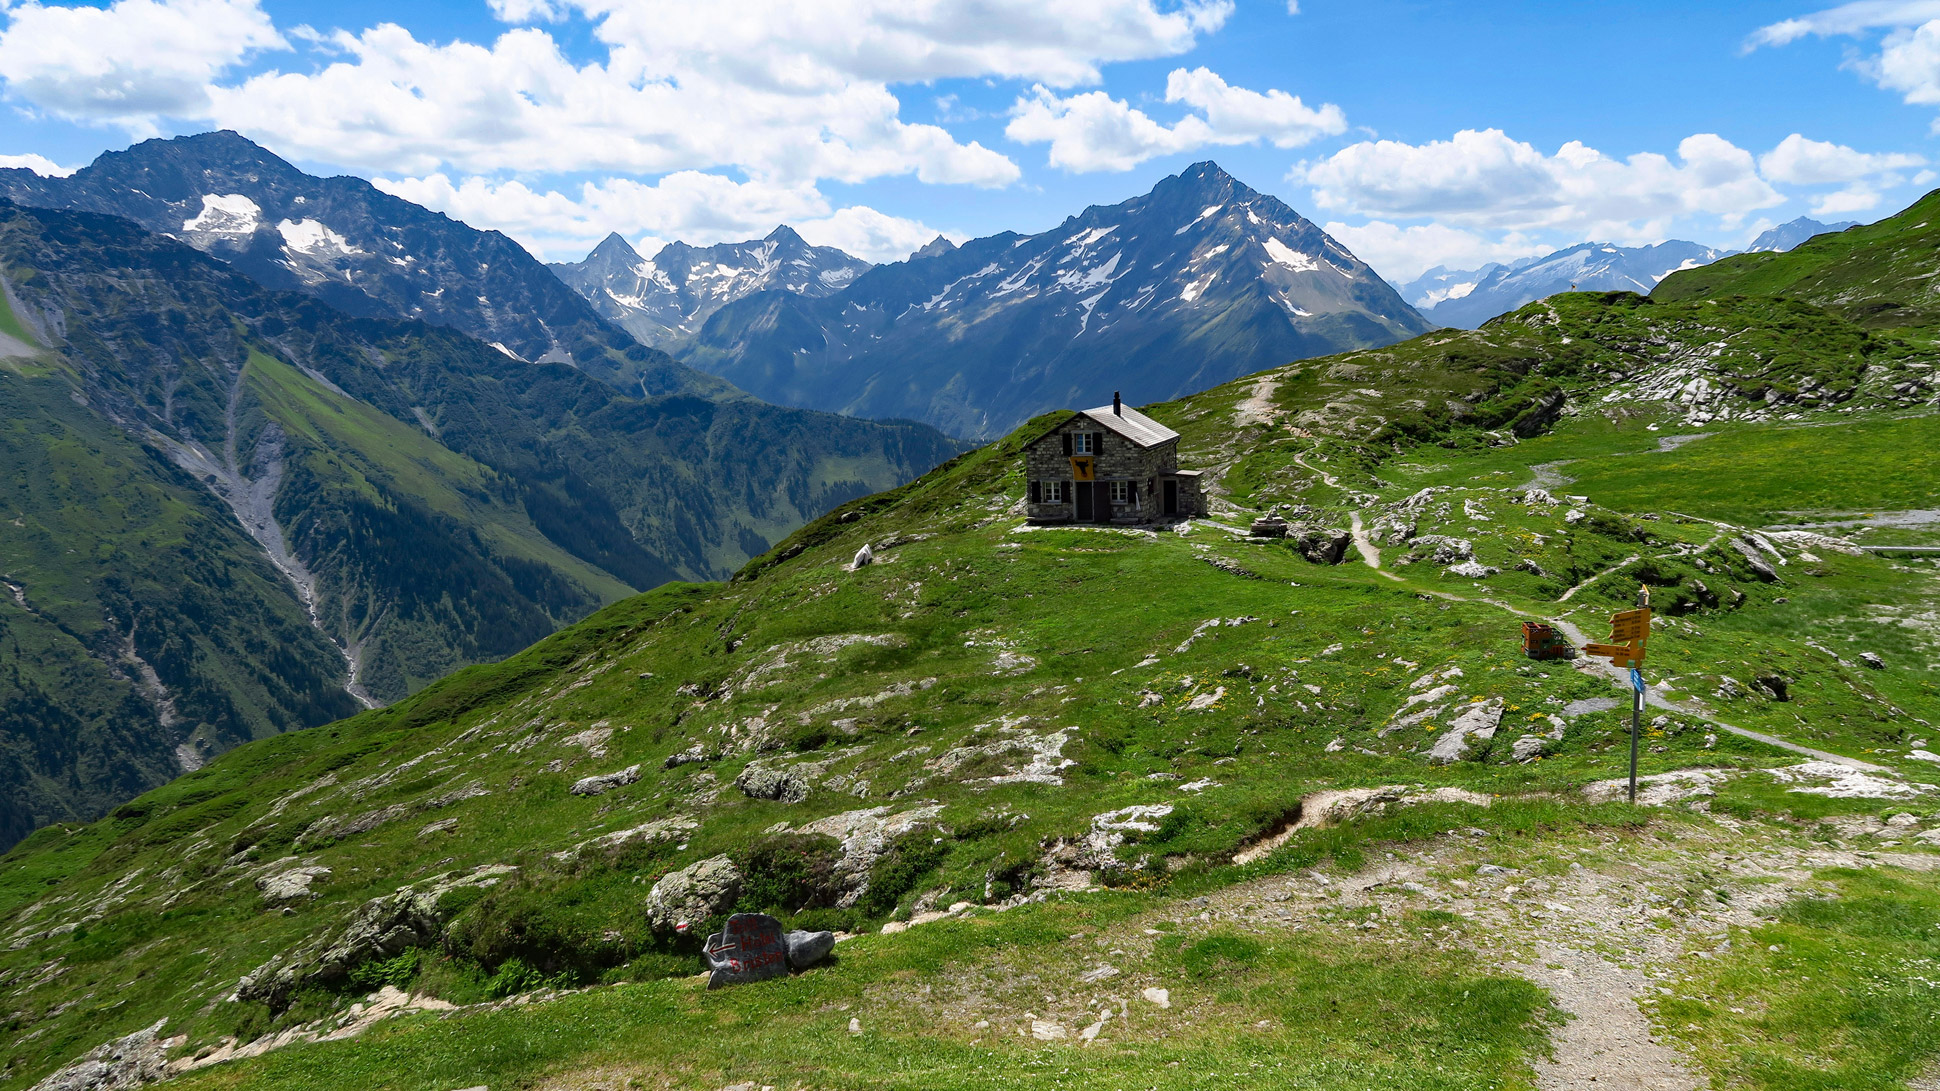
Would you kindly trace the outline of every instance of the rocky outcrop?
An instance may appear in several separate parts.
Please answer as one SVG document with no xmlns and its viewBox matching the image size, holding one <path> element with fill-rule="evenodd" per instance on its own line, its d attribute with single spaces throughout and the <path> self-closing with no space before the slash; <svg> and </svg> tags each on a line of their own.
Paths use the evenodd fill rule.
<svg viewBox="0 0 1940 1091">
<path fill-rule="evenodd" d="M 802 802 L 808 798 L 810 786 L 806 778 L 795 770 L 764 765 L 756 763 L 745 768 L 735 781 L 735 786 L 750 798 L 794 804 Z"/>
<path fill-rule="evenodd" d="M 584 796 L 595 796 L 603 794 L 615 788 L 633 784 L 639 780 L 641 766 L 636 764 L 612 773 L 583 778 L 574 783 L 569 790 L 572 794 Z"/>
<path fill-rule="evenodd" d="M 30 1091 L 121 1091 L 160 1081 L 168 1076 L 167 1051 L 171 1042 L 160 1038 L 159 1033 L 167 1020 L 161 1020 L 151 1026 L 101 1045 L 38 1082 Z"/>
<path fill-rule="evenodd" d="M 259 877 L 254 881 L 265 901 L 274 907 L 284 903 L 314 897 L 311 885 L 315 880 L 330 875 L 333 869 L 319 866 L 306 866 L 292 868 Z"/>
<path fill-rule="evenodd" d="M 1347 530 L 1335 528 L 1323 528 L 1302 524 L 1289 527 L 1285 535 L 1294 548 L 1307 560 L 1316 564 L 1331 565 L 1341 563 L 1351 540 L 1351 535 Z"/>
<path fill-rule="evenodd" d="M 808 823 L 796 833 L 832 837 L 840 843 L 841 856 L 833 868 L 834 882 L 839 891 L 837 905 L 845 908 L 853 905 L 866 893 L 870 871 L 897 840 L 920 829 L 934 827 L 942 811 L 942 805 L 929 804 L 892 814 L 887 806 L 843 813 Z"/>
<path fill-rule="evenodd" d="M 1493 738 L 1503 711 L 1503 702 L 1499 697 L 1472 704 L 1453 720 L 1448 731 L 1438 738 L 1429 753 L 1429 760 L 1436 764 L 1447 764 L 1470 757 L 1470 739 L 1488 740 Z"/>
<path fill-rule="evenodd" d="M 346 979 L 353 968 L 364 963 L 394 956 L 411 947 L 431 945 L 441 939 L 445 922 L 444 895 L 461 888 L 492 886 L 516 869 L 509 865 L 485 865 L 458 877 L 443 875 L 364 902 L 353 914 L 342 933 L 322 947 L 278 955 L 241 979 L 234 995 L 237 1001 L 265 1003 L 277 1011 L 284 1009 L 297 989 L 308 984 L 333 985 Z"/>
<path fill-rule="evenodd" d="M 655 930 L 666 932 L 682 932 L 728 910 L 741 893 L 742 875 L 728 856 L 718 855 L 667 875 L 654 884 L 647 898 L 646 909 L 649 922 Z"/>
</svg>

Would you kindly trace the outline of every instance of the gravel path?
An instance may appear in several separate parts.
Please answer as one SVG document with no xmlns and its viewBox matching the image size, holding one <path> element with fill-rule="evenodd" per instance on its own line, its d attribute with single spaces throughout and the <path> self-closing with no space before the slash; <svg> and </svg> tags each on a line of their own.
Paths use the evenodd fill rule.
<svg viewBox="0 0 1940 1091">
<path fill-rule="evenodd" d="M 1248 396 L 1236 405 L 1234 425 L 1241 428 L 1256 424 L 1268 424 L 1277 417 L 1278 411 L 1273 402 L 1273 397 L 1278 385 L 1278 379 L 1269 377 L 1260 380 L 1255 384 Z"/>
<path fill-rule="evenodd" d="M 1648 980 L 1636 969 L 1624 969 L 1595 954 L 1571 948 L 1544 945 L 1533 964 L 1510 968 L 1550 991 L 1556 1004 L 1573 1018 L 1552 1032 L 1553 1058 L 1537 1058 L 1534 1064 L 1539 1088 L 1552 1091 L 1699 1091 L 1709 1083 L 1692 1072 L 1684 1056 L 1660 1043 L 1637 1003 L 1648 987 Z"/>
</svg>

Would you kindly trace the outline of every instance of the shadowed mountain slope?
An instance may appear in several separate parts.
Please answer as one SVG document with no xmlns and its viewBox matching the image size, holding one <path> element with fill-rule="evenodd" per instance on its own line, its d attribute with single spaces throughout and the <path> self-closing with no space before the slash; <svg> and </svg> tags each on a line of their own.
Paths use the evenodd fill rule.
<svg viewBox="0 0 1940 1091">
<path fill-rule="evenodd" d="M 671 579 L 724 574 L 831 505 L 912 477 L 956 448 L 920 425 L 882 425 L 767 405 L 744 396 L 632 398 L 566 364 L 526 364 L 460 333 L 416 322 L 351 317 L 308 296 L 268 291 L 225 264 L 114 216 L 0 206 L 0 256 L 6 304 L 0 378 L 12 391 L 1 412 L 12 522 L 0 521 L 16 638 L 0 647 L 17 692 L 0 731 L 8 800 L 0 833 L 14 839 L 42 822 L 90 815 L 246 739 L 342 717 L 363 701 L 392 701 L 461 666 L 510 654 L 606 602 Z"/>
</svg>

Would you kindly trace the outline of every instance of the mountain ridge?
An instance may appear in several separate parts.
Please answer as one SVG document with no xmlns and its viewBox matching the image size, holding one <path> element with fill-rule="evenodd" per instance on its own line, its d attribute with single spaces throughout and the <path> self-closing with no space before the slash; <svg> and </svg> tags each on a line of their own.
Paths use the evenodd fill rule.
<svg viewBox="0 0 1940 1091">
<path fill-rule="evenodd" d="M 1600 291 L 1623 290 L 1649 294 L 1667 277 L 1742 252 L 1715 248 L 1681 239 L 1640 247 L 1626 247 L 1607 242 L 1586 242 L 1548 253 L 1503 263 L 1488 263 L 1475 270 L 1452 270 L 1438 265 L 1397 289 L 1429 319 L 1445 325 L 1472 329 L 1497 314 L 1506 313 L 1536 299 L 1567 290 Z M 1763 231 L 1742 253 L 1784 252 L 1817 235 L 1840 232 L 1855 225 L 1850 222 L 1825 224 L 1803 216 Z"/>
<path fill-rule="evenodd" d="M 605 380 L 650 394 L 684 391 L 726 395 L 725 385 L 684 368 L 606 323 L 586 302 L 510 238 L 494 230 L 481 230 L 385 192 L 357 176 L 313 177 L 232 131 L 150 140 L 121 151 L 109 151 L 68 177 L 44 177 L 23 168 L 0 168 L 0 196 L 31 206 L 115 214 L 213 254 L 270 289 L 304 291 L 351 315 L 414 318 L 465 332 L 522 360 L 569 362 Z"/>
<path fill-rule="evenodd" d="M 827 295 L 845 286 L 871 265 L 836 248 L 811 246 L 784 223 L 761 239 L 699 247 L 677 241 L 666 244 L 652 259 L 643 259 L 624 238 L 612 232 L 580 262 L 552 264 L 548 267 L 603 315 L 651 347 L 664 348 L 696 333 L 705 319 L 725 304 L 759 291 L 779 290 L 812 297 Z"/>
<path fill-rule="evenodd" d="M 1171 397 L 1274 362 L 1400 339 L 1429 328 L 1419 315 L 1340 243 L 1276 198 L 1249 189 L 1208 160 L 1159 182 L 1150 192 L 1115 205 L 1089 207 L 1046 232 L 1028 236 L 1007 232 L 942 248 L 933 243 L 904 261 L 871 268 L 838 292 L 815 300 L 772 290 L 743 297 L 715 311 L 698 334 L 675 348 L 677 358 L 769 400 L 875 418 L 920 420 L 962 437 L 993 436 L 1050 406 L 1098 401 L 1113 388 L 1139 392 L 1139 400 Z"/>
<path fill-rule="evenodd" d="M 1672 272 L 1705 264 L 1729 253 L 1682 240 L 1672 240 L 1644 247 L 1624 247 L 1605 242 L 1580 243 L 1545 255 L 1505 263 L 1494 263 L 1472 271 L 1432 270 L 1401 288 L 1403 296 L 1420 303 L 1436 300 L 1423 310 L 1424 317 L 1442 325 L 1473 329 L 1497 315 L 1511 312 L 1528 303 L 1564 291 L 1630 291 L 1645 295 Z"/>
</svg>

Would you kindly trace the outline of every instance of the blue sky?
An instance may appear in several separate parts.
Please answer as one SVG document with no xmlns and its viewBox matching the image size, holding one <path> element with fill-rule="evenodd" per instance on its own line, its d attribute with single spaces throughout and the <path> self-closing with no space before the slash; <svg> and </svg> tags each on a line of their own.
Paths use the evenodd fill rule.
<svg viewBox="0 0 1940 1091">
<path fill-rule="evenodd" d="M 392 192 L 511 235 L 548 260 L 572 259 L 614 229 L 648 252 L 668 239 L 708 242 L 754 237 L 780 222 L 874 260 L 892 260 L 932 237 L 1043 230 L 1088 204 L 1119 201 L 1206 157 L 1321 223 L 1393 281 L 1433 265 L 1472 266 L 1592 239 L 1644 243 L 1674 237 L 1729 247 L 1793 216 L 1869 220 L 1901 208 L 1933 185 L 1940 98 L 1940 0 L 1872 0 L 1836 6 L 1788 3 L 1457 3 L 1440 0 L 755 0 L 710 4 L 656 0 L 495 0 L 414 4 L 280 0 L 118 0 L 89 4 L 0 1 L 0 152 L 9 164 L 66 169 L 145 137 L 233 127 L 309 170 L 363 174 Z"/>
</svg>

